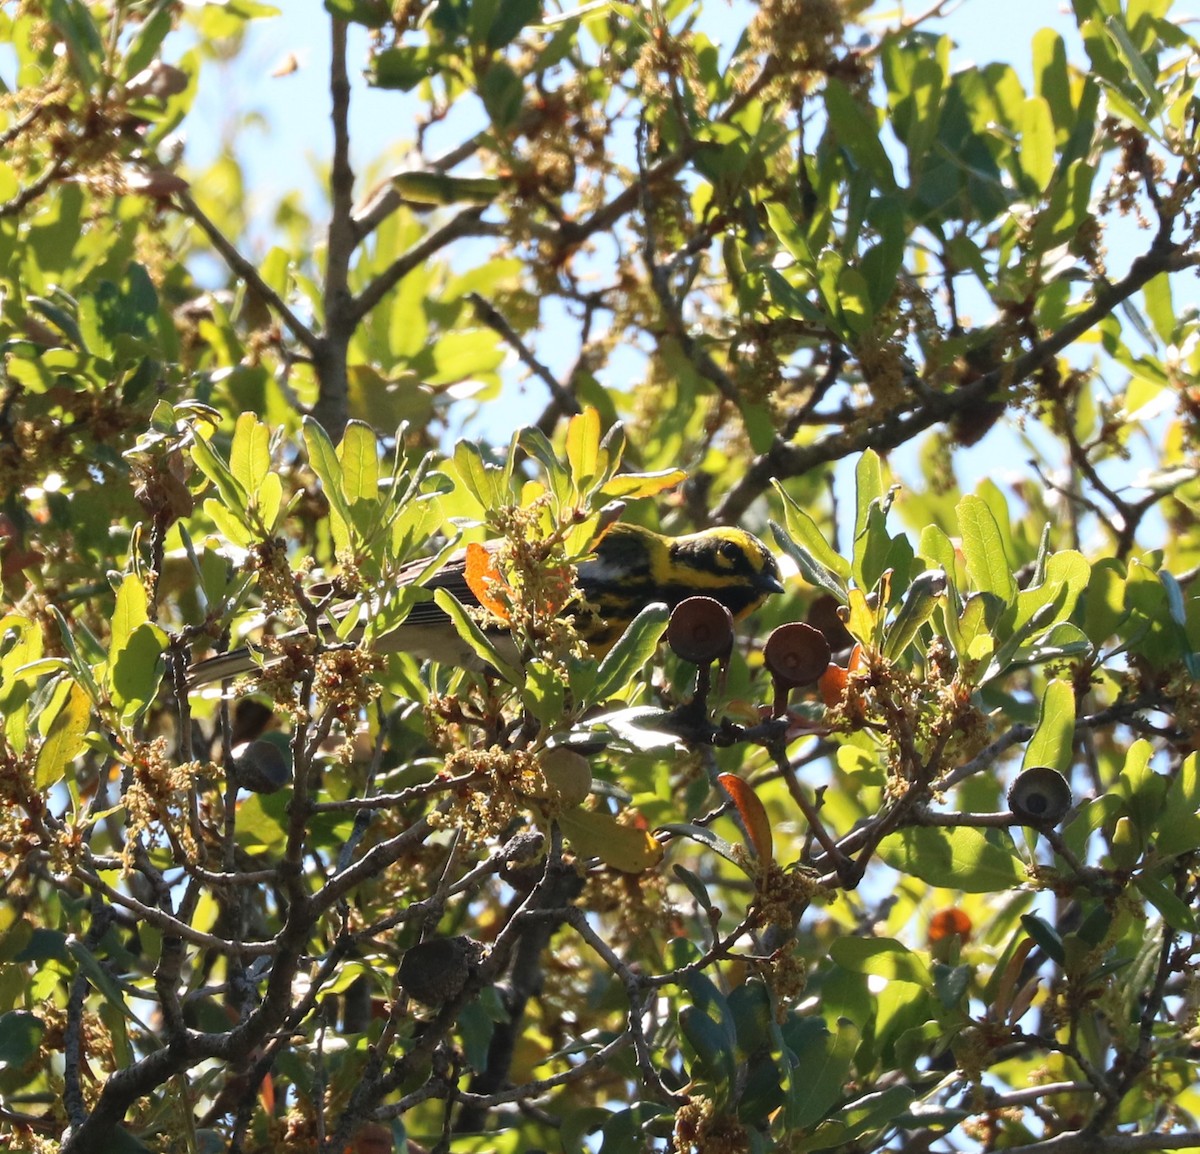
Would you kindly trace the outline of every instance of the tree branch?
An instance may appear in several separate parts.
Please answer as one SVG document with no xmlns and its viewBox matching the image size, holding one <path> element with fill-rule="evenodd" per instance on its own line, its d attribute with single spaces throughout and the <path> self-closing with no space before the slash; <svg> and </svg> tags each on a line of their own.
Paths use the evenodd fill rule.
<svg viewBox="0 0 1200 1154">
<path fill-rule="evenodd" d="M 462 237 L 498 235 L 496 227 L 481 221 L 484 206 L 475 206 L 461 212 L 440 228 L 431 233 L 377 276 L 350 304 L 347 315 L 356 323 L 372 311 L 397 283 L 451 242 Z"/>
<path fill-rule="evenodd" d="M 1161 230 L 1148 251 L 1134 260 L 1122 281 L 1097 287 L 1094 302 L 1063 325 L 1059 330 L 1009 364 L 999 366 L 966 386 L 930 396 L 917 408 L 892 412 L 875 423 L 845 429 L 809 445 L 795 445 L 780 439 L 765 453 L 756 458 L 741 480 L 731 488 L 714 511 L 713 518 L 716 523 L 735 524 L 771 481 L 799 475 L 870 448 L 883 453 L 900 446 L 921 432 L 981 403 L 1002 387 L 1020 382 L 1078 339 L 1161 272 L 1179 271 L 1200 263 L 1200 256 L 1183 246 L 1173 246 Z"/>
<path fill-rule="evenodd" d="M 257 268 L 224 235 L 199 207 L 188 192 L 178 192 L 175 197 L 179 207 L 204 233 L 230 269 L 239 277 L 276 312 L 296 340 L 311 354 L 315 354 L 321 342 L 319 337 L 301 321 L 277 292 L 264 281 Z"/>
</svg>

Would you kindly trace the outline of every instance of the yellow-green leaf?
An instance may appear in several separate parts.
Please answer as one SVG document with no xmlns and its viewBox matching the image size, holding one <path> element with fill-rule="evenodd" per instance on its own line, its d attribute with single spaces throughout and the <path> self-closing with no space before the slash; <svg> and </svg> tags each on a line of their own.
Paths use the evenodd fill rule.
<svg viewBox="0 0 1200 1154">
<path fill-rule="evenodd" d="M 70 764 L 83 749 L 91 710 L 91 701 L 85 690 L 78 684 L 72 683 L 57 711 L 50 722 L 42 745 L 37 754 L 35 773 L 35 786 L 43 791 L 61 780 Z"/>
<path fill-rule="evenodd" d="M 567 428 L 566 451 L 573 481 L 580 491 L 586 490 L 590 481 L 601 471 L 600 450 L 601 425 L 598 411 L 591 406 L 571 418 Z"/>
<path fill-rule="evenodd" d="M 966 561 L 968 573 L 978 590 L 995 594 L 1007 605 L 1014 599 L 1017 590 L 998 525 L 991 511 L 983 500 L 973 495 L 967 495 L 958 503 L 957 510 L 963 551 Z"/>
<path fill-rule="evenodd" d="M 1047 685 L 1043 694 L 1037 727 L 1025 750 L 1022 767 L 1046 766 L 1067 775 L 1072 761 L 1076 709 L 1075 696 L 1070 682 L 1052 679 Z"/>
<path fill-rule="evenodd" d="M 618 823 L 611 815 L 580 809 L 574 809 L 562 813 L 558 820 L 564 835 L 569 839 L 577 854 L 584 857 L 598 857 L 611 867 L 625 873 L 641 873 L 657 864 L 663 856 L 662 846 L 645 830 Z"/>
<path fill-rule="evenodd" d="M 128 574 L 124 578 L 117 592 L 115 611 L 112 619 L 110 644 L 108 653 L 110 664 L 126 644 L 133 631 L 148 620 L 148 596 L 142 583 L 134 574 Z"/>
<path fill-rule="evenodd" d="M 255 413 L 243 412 L 238 416 L 230 452 L 230 471 L 248 494 L 256 492 L 262 480 L 270 471 L 270 431 L 266 425 L 258 421 Z"/>
</svg>

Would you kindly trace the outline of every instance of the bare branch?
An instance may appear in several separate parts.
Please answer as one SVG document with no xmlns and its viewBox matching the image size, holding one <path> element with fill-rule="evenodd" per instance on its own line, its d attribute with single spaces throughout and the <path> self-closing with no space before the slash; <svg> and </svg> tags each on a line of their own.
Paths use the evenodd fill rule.
<svg viewBox="0 0 1200 1154">
<path fill-rule="evenodd" d="M 581 411 L 578 402 L 559 382 L 550 370 L 537 359 L 504 317 L 490 302 L 477 293 L 471 293 L 466 297 L 474 307 L 478 316 L 513 348 L 522 362 L 540 379 L 545 383 L 559 409 L 568 414 L 576 414 Z"/>
<path fill-rule="evenodd" d="M 497 228 L 480 220 L 485 208 L 477 206 L 462 211 L 440 228 L 431 233 L 377 276 L 351 303 L 347 316 L 356 323 L 370 313 L 399 281 L 428 260 L 454 240 L 464 237 L 497 235 Z"/>
<path fill-rule="evenodd" d="M 275 311 L 296 340 L 311 354 L 316 354 L 322 340 L 305 325 L 273 288 L 265 282 L 252 262 L 242 255 L 200 208 L 187 192 L 179 192 L 175 198 L 181 209 L 205 234 L 231 270 L 239 277 Z"/>
</svg>

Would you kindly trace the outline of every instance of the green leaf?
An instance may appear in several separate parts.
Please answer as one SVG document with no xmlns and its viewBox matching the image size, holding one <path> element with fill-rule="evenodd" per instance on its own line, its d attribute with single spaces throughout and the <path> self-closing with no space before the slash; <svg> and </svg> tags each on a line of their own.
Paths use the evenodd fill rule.
<svg viewBox="0 0 1200 1154">
<path fill-rule="evenodd" d="M 900 610 L 885 634 L 884 654 L 890 662 L 898 660 L 916 637 L 920 629 L 933 615 L 946 588 L 946 574 L 939 569 L 926 571 L 917 575 L 910 586 Z"/>
<path fill-rule="evenodd" d="M 1026 748 L 1022 764 L 1023 768 L 1046 766 L 1067 775 L 1072 764 L 1076 715 L 1076 705 L 1073 687 L 1068 681 L 1050 680 L 1044 690 L 1037 727 Z"/>
<path fill-rule="evenodd" d="M 345 499 L 341 463 L 332 441 L 322 426 L 311 417 L 305 416 L 303 424 L 303 434 L 309 457 L 309 463 L 320 480 L 330 506 L 330 522 L 336 548 L 340 551 L 349 548 L 350 528 L 353 522 L 349 507 Z"/>
<path fill-rule="evenodd" d="M 127 82 L 148 66 L 157 56 L 163 40 L 172 29 L 174 21 L 174 0 L 158 0 L 153 11 L 143 20 L 122 60 L 122 79 Z"/>
<path fill-rule="evenodd" d="M 802 230 L 793 215 L 783 203 L 772 201 L 766 204 L 767 221 L 776 238 L 803 269 L 814 269 L 816 262 Z M 794 286 L 788 284 L 788 288 L 794 291 Z"/>
<path fill-rule="evenodd" d="M 230 471 L 247 494 L 254 494 L 270 471 L 270 429 L 258 420 L 254 413 L 244 412 L 238 416 L 231 445 L 229 465 Z"/>
<path fill-rule="evenodd" d="M 1035 96 L 1025 101 L 1021 141 L 1017 154 L 1021 170 L 1035 190 L 1040 194 L 1047 188 L 1055 172 L 1056 164 L 1055 130 L 1050 108 L 1046 100 Z"/>
<path fill-rule="evenodd" d="M 198 435 L 192 443 L 191 452 L 193 460 L 204 474 L 216 487 L 223 505 L 229 513 L 248 525 L 246 513 L 250 503 L 250 495 L 234 476 L 229 467 L 214 449 L 208 439 Z"/>
<path fill-rule="evenodd" d="M 839 145 L 851 158 L 857 166 L 869 173 L 881 191 L 895 192 L 897 185 L 891 162 L 879 138 L 878 126 L 842 82 L 829 76 L 826 80 L 824 94 L 829 123 Z"/>
<path fill-rule="evenodd" d="M 1034 253 L 1045 252 L 1072 239 L 1091 217 L 1090 207 L 1092 188 L 1096 170 L 1083 159 L 1072 163 L 1052 183 L 1049 203 L 1039 213 L 1029 241 L 1029 252 Z"/>
<path fill-rule="evenodd" d="M 479 96 L 495 127 L 501 131 L 511 128 L 520 117 L 524 93 L 524 85 L 522 79 L 510 65 L 500 59 L 490 65 L 479 86 Z"/>
<path fill-rule="evenodd" d="M 819 1016 L 802 1022 L 798 1028 L 788 1030 L 788 1042 L 795 1055 L 799 1076 L 795 1079 L 787 1109 L 789 1127 L 797 1130 L 810 1128 L 825 1117 L 829 1111 L 844 1095 L 844 1087 L 861 1040 L 859 1028 L 846 1018 L 839 1018 L 836 1024 L 836 1033 L 830 1033 L 824 1021 Z"/>
<path fill-rule="evenodd" d="M 379 453 L 376 435 L 372 427 L 356 419 L 348 422 L 337 454 L 341 465 L 341 480 L 342 490 L 350 507 L 360 501 L 376 506 L 379 501 Z"/>
<path fill-rule="evenodd" d="M 452 458 L 454 468 L 461 482 L 484 510 L 494 509 L 507 502 L 508 495 L 504 490 L 502 482 L 502 470 L 486 461 L 479 446 L 461 439 L 455 446 Z"/>
<path fill-rule="evenodd" d="M 1039 916 L 1031 914 L 1022 914 L 1020 920 L 1023 927 L 1029 936 L 1045 953 L 1051 960 L 1060 965 L 1065 964 L 1066 954 L 1063 939 L 1057 928 Z"/>
<path fill-rule="evenodd" d="M 37 1052 L 44 1029 L 44 1022 L 33 1013 L 19 1010 L 0 1014 L 0 1063 L 6 1064 L 10 1071 L 25 1065 Z"/>
<path fill-rule="evenodd" d="M 1170 277 L 1165 272 L 1159 274 L 1147 283 L 1142 290 L 1146 311 L 1156 334 L 1165 345 L 1173 341 L 1177 324 L 1176 313 L 1173 303 Z"/>
<path fill-rule="evenodd" d="M 888 938 L 866 938 L 844 936 L 836 938 L 831 944 L 829 952 L 832 959 L 847 970 L 914 984 L 927 989 L 932 985 L 932 977 L 926 964 L 921 957 L 896 940 Z"/>
<path fill-rule="evenodd" d="M 90 88 L 97 80 L 103 67 L 105 55 L 104 42 L 87 5 L 80 0 L 51 0 L 49 7 L 50 18 L 66 46 L 76 74 L 83 82 L 86 88 Z"/>
<path fill-rule="evenodd" d="M 344 20 L 361 24 L 370 28 L 381 28 L 391 20 L 390 0 L 324 0 L 325 9 L 332 14 Z"/>
<path fill-rule="evenodd" d="M 687 1006 L 679 1011 L 679 1022 L 682 1035 L 695 1055 L 691 1072 L 693 1079 L 711 1084 L 714 1104 L 720 1109 L 726 1107 L 731 1094 L 736 1072 L 736 1062 L 732 1047 L 728 1043 L 723 1030 L 707 1013 L 695 1006 Z"/>
<path fill-rule="evenodd" d="M 869 1133 L 895 1124 L 896 1119 L 908 1108 L 916 1094 L 908 1086 L 896 1085 L 886 1090 L 866 1095 L 847 1105 L 818 1127 L 812 1135 L 790 1140 L 788 1149 L 795 1154 L 810 1151 L 832 1150 L 836 1148 L 846 1148 L 853 1140 Z"/>
<path fill-rule="evenodd" d="M 1007 629 L 1018 635 L 1030 626 L 1033 634 L 1044 633 L 1074 612 L 1079 597 L 1090 580 L 1090 567 L 1083 555 L 1074 550 L 1063 550 L 1046 558 L 1044 575 L 1039 583 L 1019 592 L 1001 627 L 1001 633 Z"/>
<path fill-rule="evenodd" d="M 110 663 L 114 660 L 116 655 L 124 648 L 133 632 L 148 621 L 148 598 L 147 593 L 140 579 L 133 574 L 126 574 L 117 592 L 115 609 L 111 623 L 110 644 L 108 654 Z"/>
<path fill-rule="evenodd" d="M 1104 21 L 1104 27 L 1116 48 L 1122 63 L 1128 71 L 1127 75 L 1132 78 L 1149 109 L 1156 114 L 1162 109 L 1162 98 L 1157 78 L 1150 70 L 1141 53 L 1131 39 L 1128 31 L 1120 17 L 1112 16 Z"/>
<path fill-rule="evenodd" d="M 593 701 L 602 702 L 612 695 L 628 688 L 636 673 L 643 669 L 652 656 L 669 621 L 669 614 L 664 603 L 653 603 L 640 611 L 600 663 L 595 685 L 591 695 Z"/>
<path fill-rule="evenodd" d="M 585 492 L 597 476 L 605 470 L 607 463 L 607 453 L 601 449 L 601 426 L 599 412 L 590 406 L 571 418 L 568 424 L 566 443 L 566 455 L 572 479 L 579 492 Z"/>
<path fill-rule="evenodd" d="M 867 332 L 873 319 L 874 311 L 870 287 L 862 272 L 851 266 L 843 268 L 838 278 L 838 301 L 839 311 L 849 330 L 855 336 L 861 336 Z"/>
<path fill-rule="evenodd" d="M 485 664 L 490 665 L 509 684 L 519 688 L 524 684 L 524 675 L 519 669 L 504 660 L 483 631 L 449 590 L 440 587 L 434 591 L 434 601 L 451 619 L 459 635 Z"/>
<path fill-rule="evenodd" d="M 645 830 L 619 823 L 609 814 L 590 811 L 577 807 L 559 814 L 558 821 L 563 833 L 570 841 L 577 854 L 583 857 L 597 857 L 616 870 L 627 873 L 640 873 L 658 864 L 663 855 L 662 846 Z"/>
<path fill-rule="evenodd" d="M 868 529 L 871 506 L 883 499 L 884 491 L 880 458 L 874 450 L 867 449 L 860 457 L 855 468 L 856 492 L 855 540 L 861 537 Z"/>
<path fill-rule="evenodd" d="M 726 1047 L 732 1053 L 738 1042 L 737 1028 L 731 1009 L 725 997 L 708 975 L 699 970 L 692 970 L 685 977 L 684 984 L 693 1001 L 694 1005 L 719 1025 L 723 1033 Z"/>
<path fill-rule="evenodd" d="M 661 831 L 676 834 L 693 840 L 736 866 L 745 873 L 749 874 L 753 872 L 745 853 L 707 827 L 688 823 L 667 823 L 659 827 Z"/>
<path fill-rule="evenodd" d="M 528 25 L 536 21 L 540 17 L 542 8 L 541 0 L 498 0 L 495 10 L 486 33 L 486 46 L 491 51 L 497 51 L 510 43 Z"/>
<path fill-rule="evenodd" d="M 459 177 L 432 171 L 411 171 L 394 174 L 391 179 L 392 186 L 406 203 L 413 205 L 446 205 L 465 203 L 485 205 L 492 203 L 503 190 L 503 184 L 499 179 L 480 177 Z"/>
<path fill-rule="evenodd" d="M 168 640 L 163 630 L 147 620 L 133 630 L 119 650 L 110 659 L 109 679 L 114 703 L 120 710 L 123 724 L 132 725 L 156 697 L 163 673 L 162 657 Z"/>
<path fill-rule="evenodd" d="M 1084 605 L 1084 631 L 1092 643 L 1098 648 L 1112 637 L 1128 613 L 1126 606 L 1126 569 L 1114 556 L 1099 559 L 1094 565 L 1082 598 Z"/>
<path fill-rule="evenodd" d="M 1044 100 L 1053 118 L 1054 124 L 1064 135 L 1072 127 L 1075 117 L 1071 88 L 1071 78 L 1063 38 L 1053 29 L 1043 27 L 1035 33 L 1032 41 L 1033 57 L 1033 70 L 1037 95 Z"/>
<path fill-rule="evenodd" d="M 532 715 L 544 725 L 550 726 L 561 721 L 565 713 L 566 688 L 556 671 L 539 658 L 526 663 L 523 696 L 523 700 Z"/>
<path fill-rule="evenodd" d="M 873 312 L 878 312 L 894 295 L 905 252 L 907 222 L 903 202 L 899 197 L 885 197 L 877 200 L 871 205 L 870 220 L 881 239 L 864 251 L 858 264 L 868 287 Z"/>
<path fill-rule="evenodd" d="M 1196 934 L 1198 927 L 1197 920 L 1189 905 L 1160 881 L 1140 874 L 1132 880 L 1143 897 L 1162 915 L 1164 921 L 1176 932 L 1186 934 Z"/>
<path fill-rule="evenodd" d="M 379 88 L 409 91 L 436 75 L 442 65 L 442 51 L 439 45 L 423 44 L 422 45 L 387 48 L 373 55 L 369 72 L 370 83 Z"/>
<path fill-rule="evenodd" d="M 822 564 L 777 523 L 773 521 L 769 524 L 777 544 L 795 563 L 800 574 L 808 583 L 828 593 L 844 605 L 848 598 L 848 587 L 840 577 Z"/>
<path fill-rule="evenodd" d="M 1012 841 L 1008 834 L 993 830 L 985 832 L 973 827 L 914 827 L 901 830 L 884 838 L 879 847 L 879 855 L 890 866 L 933 885 L 976 893 L 987 893 L 1011 888 L 1025 882 L 1025 870 L 1012 849 Z"/>
<path fill-rule="evenodd" d="M 1017 589 L 998 525 L 989 508 L 978 496 L 967 495 L 958 503 L 957 510 L 963 553 L 966 560 L 968 573 L 978 590 L 996 595 L 1007 605 L 1014 599 Z"/>
<path fill-rule="evenodd" d="M 1155 846 L 1160 855 L 1171 856 L 1200 849 L 1200 757 L 1193 751 L 1184 761 L 1170 783 L 1159 818 Z"/>
</svg>

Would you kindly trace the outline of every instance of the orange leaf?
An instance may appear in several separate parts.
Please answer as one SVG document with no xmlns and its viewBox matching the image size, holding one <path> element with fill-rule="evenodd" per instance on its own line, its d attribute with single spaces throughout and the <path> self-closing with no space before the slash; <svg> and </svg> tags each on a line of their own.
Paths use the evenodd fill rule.
<svg viewBox="0 0 1200 1154">
<path fill-rule="evenodd" d="M 773 863 L 773 837 L 770 822 L 764 806 L 751 786 L 733 773 L 718 774 L 718 781 L 729 794 L 740 815 L 761 864 L 765 868 Z"/>
<path fill-rule="evenodd" d="M 511 618 L 505 603 L 492 592 L 493 586 L 505 587 L 505 582 L 494 562 L 491 554 L 485 546 L 477 543 L 471 543 L 466 547 L 465 578 L 468 587 L 482 606 L 506 624 Z"/>
<path fill-rule="evenodd" d="M 826 706 L 831 708 L 841 703 L 848 681 L 848 671 L 839 666 L 831 663 L 818 679 L 817 685 L 822 699 Z"/>
<path fill-rule="evenodd" d="M 969 940 L 972 930 L 972 921 L 966 913 L 957 907 L 948 907 L 935 912 L 931 917 L 928 930 L 928 939 L 932 944 L 956 934 L 965 942 Z"/>
<path fill-rule="evenodd" d="M 265 1112 L 269 1115 L 273 1115 L 275 1110 L 275 1096 L 272 1075 L 268 1072 L 264 1077 L 259 1089 L 259 1098 Z"/>
</svg>

